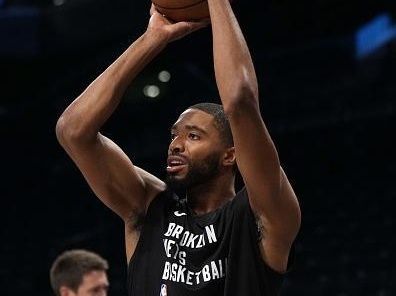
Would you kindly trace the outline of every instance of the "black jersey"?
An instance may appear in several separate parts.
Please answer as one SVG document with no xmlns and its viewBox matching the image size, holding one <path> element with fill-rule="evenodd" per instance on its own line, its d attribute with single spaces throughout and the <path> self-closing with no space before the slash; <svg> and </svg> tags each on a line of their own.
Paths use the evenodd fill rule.
<svg viewBox="0 0 396 296">
<path fill-rule="evenodd" d="M 149 206 L 138 244 L 128 267 L 128 296 L 135 296 L 269 296 L 278 295 L 284 277 L 268 267 L 261 257 L 258 245 L 259 234 L 255 219 L 249 204 L 246 189 L 242 188 L 233 199 L 220 208 L 210 213 L 198 216 L 194 215 L 184 200 L 179 200 L 176 195 L 168 191 L 163 192 L 156 197 Z"/>
</svg>

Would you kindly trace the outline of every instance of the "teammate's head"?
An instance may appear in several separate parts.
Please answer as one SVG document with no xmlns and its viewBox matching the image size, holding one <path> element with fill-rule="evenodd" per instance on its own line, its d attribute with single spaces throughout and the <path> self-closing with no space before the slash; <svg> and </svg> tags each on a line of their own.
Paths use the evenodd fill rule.
<svg viewBox="0 0 396 296">
<path fill-rule="evenodd" d="M 216 176 L 222 173 L 234 173 L 235 161 L 235 151 L 233 145 L 233 140 L 229 123 L 222 106 L 218 104 L 210 103 L 200 103 L 190 107 L 180 115 L 178 119 L 171 129 L 171 141 L 168 152 L 167 183 L 172 187 L 186 189 L 197 185 L 204 184 Z"/>
<path fill-rule="evenodd" d="M 53 290 L 57 296 L 106 296 L 109 285 L 106 272 L 108 268 L 108 264 L 107 261 L 98 255 L 92 252 L 84 250 L 71 250 L 65 252 L 58 256 L 52 265 L 50 272 L 50 279 Z"/>
</svg>

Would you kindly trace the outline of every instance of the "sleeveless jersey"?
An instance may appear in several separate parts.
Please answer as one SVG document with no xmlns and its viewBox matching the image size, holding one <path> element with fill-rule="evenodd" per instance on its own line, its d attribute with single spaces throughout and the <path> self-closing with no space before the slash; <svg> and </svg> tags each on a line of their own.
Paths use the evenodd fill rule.
<svg viewBox="0 0 396 296">
<path fill-rule="evenodd" d="M 179 200 L 175 194 L 169 191 L 162 192 L 151 202 L 146 215 L 136 250 L 129 263 L 128 270 L 128 296 L 135 296 L 269 296 L 278 295 L 282 284 L 283 276 L 269 267 L 261 257 L 258 244 L 259 240 L 259 233 L 255 219 L 249 204 L 246 189 L 244 188 L 237 193 L 235 197 L 220 208 L 210 213 L 198 216 L 194 215 L 184 200 Z"/>
</svg>

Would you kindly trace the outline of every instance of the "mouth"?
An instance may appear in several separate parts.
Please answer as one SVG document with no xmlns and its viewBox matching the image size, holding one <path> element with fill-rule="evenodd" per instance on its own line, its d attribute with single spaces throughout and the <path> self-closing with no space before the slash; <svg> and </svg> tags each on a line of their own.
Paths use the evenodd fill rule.
<svg viewBox="0 0 396 296">
<path fill-rule="evenodd" d="M 167 168 L 166 168 L 168 173 L 173 174 L 179 173 L 181 171 L 185 168 L 187 167 L 187 162 L 185 158 L 184 157 L 176 156 L 169 156 L 168 159 L 167 164 Z"/>
</svg>

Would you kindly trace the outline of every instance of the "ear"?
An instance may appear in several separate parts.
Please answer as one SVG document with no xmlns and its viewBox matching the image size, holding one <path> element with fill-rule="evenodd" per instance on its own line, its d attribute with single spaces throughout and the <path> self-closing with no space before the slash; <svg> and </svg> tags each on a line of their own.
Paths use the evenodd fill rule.
<svg viewBox="0 0 396 296">
<path fill-rule="evenodd" d="M 60 290 L 60 296 L 75 296 L 76 294 L 69 288 L 65 286 L 61 286 L 59 292 Z"/>
<path fill-rule="evenodd" d="M 235 147 L 229 147 L 231 148 L 227 148 L 223 155 L 222 162 L 223 166 L 228 167 L 233 167 L 236 161 L 235 151 Z"/>
</svg>

